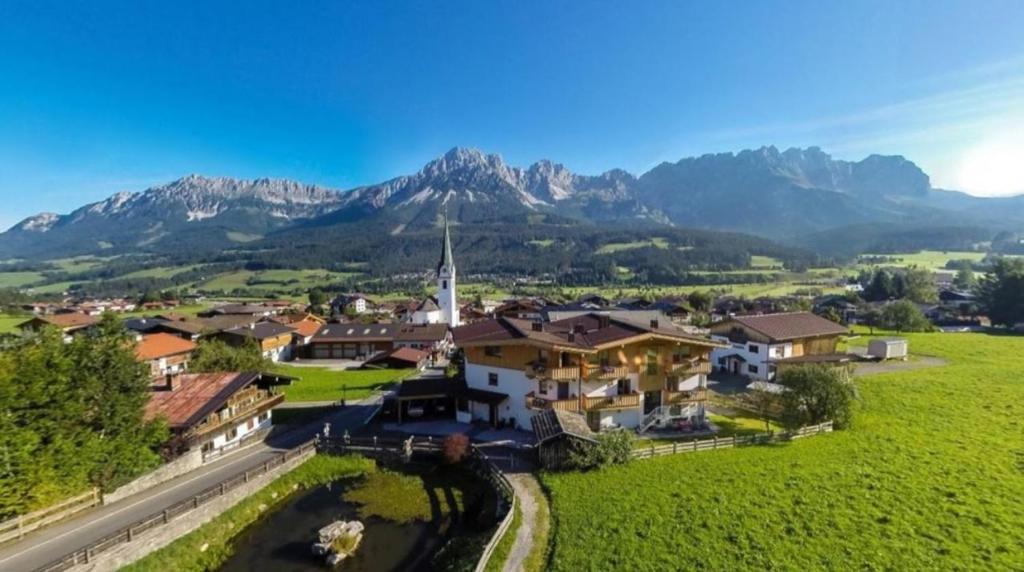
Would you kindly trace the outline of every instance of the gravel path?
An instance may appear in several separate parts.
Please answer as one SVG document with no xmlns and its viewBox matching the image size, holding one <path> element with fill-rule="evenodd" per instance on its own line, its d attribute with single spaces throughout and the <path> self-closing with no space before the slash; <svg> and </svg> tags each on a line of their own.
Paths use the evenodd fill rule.
<svg viewBox="0 0 1024 572">
<path fill-rule="evenodd" d="M 942 366 L 948 363 L 946 360 L 934 357 L 922 356 L 912 356 L 910 360 L 906 361 L 864 362 L 856 364 L 854 375 L 858 377 L 875 374 L 895 372 Z"/>
<path fill-rule="evenodd" d="M 540 486 L 533 475 L 529 473 L 505 473 L 519 497 L 521 520 L 513 545 L 508 555 L 503 568 L 503 572 L 519 572 L 524 570 L 524 564 L 533 548 L 533 544 L 537 522 L 538 502 L 547 502 L 543 499 L 538 500 L 536 494 L 543 494 L 540 490 Z"/>
</svg>

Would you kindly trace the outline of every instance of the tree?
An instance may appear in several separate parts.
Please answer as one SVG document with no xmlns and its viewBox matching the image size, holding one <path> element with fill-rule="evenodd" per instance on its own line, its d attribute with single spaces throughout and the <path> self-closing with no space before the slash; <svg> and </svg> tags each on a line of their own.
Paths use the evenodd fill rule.
<svg viewBox="0 0 1024 572">
<path fill-rule="evenodd" d="M 974 272 L 970 267 L 961 267 L 955 276 L 953 282 L 954 287 L 961 292 L 968 292 L 974 289 L 978 282 Z"/>
<path fill-rule="evenodd" d="M 844 369 L 815 364 L 796 367 L 787 368 L 780 373 L 777 381 L 788 389 L 781 394 L 783 414 L 782 419 L 785 426 L 792 430 L 803 426 L 832 421 L 837 429 L 848 428 L 852 421 L 852 407 L 857 393 L 852 380 Z"/>
<path fill-rule="evenodd" d="M 690 305 L 695 311 L 702 312 L 706 312 L 710 311 L 713 304 L 713 297 L 708 292 L 695 290 L 688 295 L 687 300 Z"/>
<path fill-rule="evenodd" d="M 242 346 L 233 346 L 217 339 L 206 339 L 200 341 L 189 363 L 189 370 L 196 372 L 213 372 L 268 371 L 272 366 L 272 362 L 263 356 L 257 343 L 253 340 L 247 340 Z"/>
<path fill-rule="evenodd" d="M 880 327 L 881 321 L 881 312 L 877 307 L 869 305 L 860 312 L 860 322 L 869 327 L 871 335 L 874 335 L 875 327 Z"/>
<path fill-rule="evenodd" d="M 824 311 L 820 313 L 820 316 L 825 318 L 838 324 L 841 324 L 843 321 L 842 317 L 838 310 L 832 306 L 828 306 Z"/>
<path fill-rule="evenodd" d="M 574 439 L 569 451 L 568 467 L 580 470 L 599 468 L 614 464 L 623 464 L 628 462 L 632 459 L 633 443 L 635 438 L 631 432 L 623 430 L 617 430 L 600 433 L 595 436 L 597 443 L 582 442 Z"/>
<path fill-rule="evenodd" d="M 888 304 L 882 309 L 879 320 L 881 327 L 900 332 L 924 332 L 932 329 L 931 324 L 916 305 L 909 301 L 903 300 Z"/>
<path fill-rule="evenodd" d="M 754 408 L 758 416 L 765 424 L 765 432 L 771 432 L 771 421 L 772 415 L 780 402 L 779 396 L 771 392 L 761 389 L 753 389 L 749 395 L 750 403 Z"/>
<path fill-rule="evenodd" d="M 319 307 L 324 305 L 327 301 L 327 295 L 322 289 L 318 288 L 311 289 L 308 294 L 308 298 L 310 306 Z"/>
<path fill-rule="evenodd" d="M 870 281 L 864 288 L 864 299 L 871 301 L 884 301 L 892 299 L 896 296 L 896 291 L 893 284 L 893 276 L 887 269 L 877 269 L 873 275 Z"/>
<path fill-rule="evenodd" d="M 990 271 L 981 280 L 977 289 L 979 304 L 995 325 L 1013 326 L 1024 321 L 1024 259 L 1015 259 L 999 258 L 993 264 Z"/>
<path fill-rule="evenodd" d="M 465 434 L 457 433 L 446 436 L 442 443 L 442 456 L 446 464 L 456 464 L 462 461 L 467 455 L 469 451 L 470 442 L 468 437 Z"/>
<path fill-rule="evenodd" d="M 934 279 L 931 271 L 927 269 L 914 266 L 910 266 L 903 275 L 903 297 L 917 303 L 935 303 L 938 299 L 938 294 Z"/>
</svg>

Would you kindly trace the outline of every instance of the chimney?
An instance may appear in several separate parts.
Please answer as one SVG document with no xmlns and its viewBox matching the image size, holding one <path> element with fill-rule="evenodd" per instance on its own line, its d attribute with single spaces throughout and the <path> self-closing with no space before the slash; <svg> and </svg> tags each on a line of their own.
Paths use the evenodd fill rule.
<svg viewBox="0 0 1024 572">
<path fill-rule="evenodd" d="M 653 329 L 658 329 L 659 327 L 659 320 L 656 318 L 650 320 L 650 327 Z"/>
<path fill-rule="evenodd" d="M 579 334 L 583 334 L 587 331 L 586 330 L 585 326 L 582 324 L 574 324 L 572 330 L 574 333 Z"/>
<path fill-rule="evenodd" d="M 610 319 L 609 315 L 605 314 L 598 315 L 598 320 L 599 328 L 602 329 L 609 327 L 610 323 Z"/>
<path fill-rule="evenodd" d="M 575 343 L 575 332 L 569 332 L 567 336 L 567 341 L 570 343 Z"/>
<path fill-rule="evenodd" d="M 165 375 L 165 385 L 164 390 L 169 391 L 173 391 L 177 384 L 177 380 L 174 374 L 169 373 Z"/>
<path fill-rule="evenodd" d="M 544 331 L 543 322 L 538 321 L 534 321 L 533 323 L 532 321 L 531 327 L 532 331 L 537 332 L 542 332 Z"/>
</svg>

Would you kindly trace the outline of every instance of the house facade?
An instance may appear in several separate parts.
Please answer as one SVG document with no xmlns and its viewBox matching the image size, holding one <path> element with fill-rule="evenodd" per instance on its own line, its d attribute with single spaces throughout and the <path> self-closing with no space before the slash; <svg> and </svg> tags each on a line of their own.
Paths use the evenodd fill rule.
<svg viewBox="0 0 1024 572">
<path fill-rule="evenodd" d="M 255 341 L 264 357 L 273 361 L 286 361 L 292 359 L 292 345 L 295 328 L 274 322 L 266 321 L 223 331 L 220 335 L 227 343 L 234 345 L 242 345 L 251 340 Z"/>
<path fill-rule="evenodd" d="M 175 438 L 187 449 L 200 448 L 205 457 L 234 448 L 272 425 L 272 408 L 284 401 L 284 395 L 262 386 L 260 374 L 250 373 L 225 372 L 220 373 L 186 374 L 167 378 L 166 383 L 153 386 L 145 411 L 146 419 L 165 418 Z"/>
<path fill-rule="evenodd" d="M 535 414 L 552 409 L 581 414 L 593 430 L 623 427 L 643 430 L 670 419 L 703 425 L 706 399 L 706 376 L 710 371 L 710 351 L 720 343 L 686 333 L 666 322 L 656 320 L 640 323 L 594 313 L 548 323 L 506 318 L 498 318 L 460 327 L 454 331 L 454 344 L 465 351 L 466 398 L 459 404 L 460 415 L 496 424 L 528 429 Z"/>
<path fill-rule="evenodd" d="M 366 360 L 398 348 L 411 348 L 439 356 L 450 350 L 451 334 L 446 324 L 429 324 L 425 325 L 405 324 L 348 324 L 330 323 L 321 327 L 311 339 L 307 355 L 315 359 L 341 359 Z"/>
<path fill-rule="evenodd" d="M 720 371 L 744 376 L 763 381 L 774 381 L 779 366 L 813 361 L 822 364 L 830 359 L 841 360 L 848 356 L 836 352 L 837 344 L 841 336 L 850 333 L 847 328 L 809 312 L 795 312 L 732 317 L 710 325 L 711 337 L 725 346 L 713 351 L 711 357 L 714 367 Z"/>
<path fill-rule="evenodd" d="M 137 358 L 148 365 L 150 369 L 150 377 L 155 378 L 177 375 L 186 372 L 188 368 L 188 362 L 197 346 L 193 342 L 168 333 L 153 333 L 140 336 L 136 344 L 135 350 Z"/>
</svg>

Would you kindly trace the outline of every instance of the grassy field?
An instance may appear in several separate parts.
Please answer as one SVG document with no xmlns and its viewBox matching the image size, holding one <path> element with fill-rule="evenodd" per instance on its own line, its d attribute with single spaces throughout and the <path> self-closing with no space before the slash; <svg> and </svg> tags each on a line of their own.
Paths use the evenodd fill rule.
<svg viewBox="0 0 1024 572">
<path fill-rule="evenodd" d="M 861 257 L 887 257 L 895 260 L 891 263 L 881 263 L 880 266 L 899 266 L 908 267 L 913 265 L 934 270 L 945 269 L 945 264 L 951 260 L 963 260 L 980 261 L 986 256 L 986 252 L 960 251 L 935 251 L 926 250 L 915 253 L 895 254 L 865 254 Z"/>
<path fill-rule="evenodd" d="M 790 443 L 646 460 L 590 473 L 547 474 L 542 477 L 552 496 L 556 532 L 550 570 L 632 569 L 779 570 L 1015 570 L 1024 569 L 1024 383 L 1018 373 L 1024 366 L 1024 338 L 975 334 L 919 334 L 909 336 L 913 352 L 947 358 L 945 367 L 868 376 L 858 380 L 861 396 L 853 429 Z"/>
<path fill-rule="evenodd" d="M 610 243 L 603 245 L 597 249 L 596 254 L 606 254 L 618 252 L 626 250 L 648 247 L 667 248 L 669 245 L 666 239 L 659 237 L 654 237 L 648 240 L 628 242 L 629 243 Z"/>
<path fill-rule="evenodd" d="M 29 319 L 29 316 L 18 316 L 0 315 L 0 334 L 15 332 L 16 330 L 15 326 Z"/>
<path fill-rule="evenodd" d="M 366 397 L 381 386 L 404 378 L 411 374 L 413 370 L 354 370 L 338 371 L 317 367 L 300 367 L 283 364 L 276 364 L 274 370 L 280 373 L 301 378 L 290 385 L 284 386 L 283 390 L 288 401 L 334 401 L 342 399 L 358 399 Z"/>
<path fill-rule="evenodd" d="M 355 272 L 332 272 L 322 269 L 297 270 L 285 269 L 274 269 L 259 272 L 244 270 L 235 271 L 218 275 L 198 285 L 199 289 L 206 291 L 215 291 L 230 292 L 236 289 L 243 289 L 263 291 L 269 293 L 277 291 L 307 290 L 315 287 L 328 285 L 360 274 Z"/>
<path fill-rule="evenodd" d="M 20 272 L 0 272 L 0 288 L 19 288 L 45 279 L 41 273 L 28 271 Z"/>
</svg>

